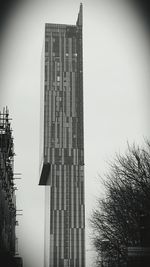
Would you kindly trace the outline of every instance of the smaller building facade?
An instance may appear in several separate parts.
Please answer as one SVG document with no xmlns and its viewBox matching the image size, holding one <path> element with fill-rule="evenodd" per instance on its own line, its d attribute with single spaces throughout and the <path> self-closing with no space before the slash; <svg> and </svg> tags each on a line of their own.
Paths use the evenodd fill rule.
<svg viewBox="0 0 150 267">
<path fill-rule="evenodd" d="M 8 266 L 14 267 L 21 266 L 23 265 L 18 265 L 15 255 L 15 246 L 16 238 L 15 234 L 16 218 L 16 201 L 14 181 L 13 173 L 14 161 L 14 147 L 12 134 L 12 130 L 10 124 L 8 109 L 4 108 L 2 113 L 0 113 L 0 267 L 3 261 L 3 266 Z"/>
</svg>

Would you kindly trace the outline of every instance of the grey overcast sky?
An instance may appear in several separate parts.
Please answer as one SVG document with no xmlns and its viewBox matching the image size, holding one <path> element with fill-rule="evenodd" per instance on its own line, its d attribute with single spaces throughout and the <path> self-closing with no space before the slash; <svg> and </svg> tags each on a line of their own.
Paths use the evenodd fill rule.
<svg viewBox="0 0 150 267">
<path fill-rule="evenodd" d="M 140 144 L 144 143 L 144 138 L 149 138 L 149 80 L 148 76 L 150 67 L 148 35 L 142 19 L 134 7 L 128 4 L 126 0 L 119 1 L 115 0 L 83 0 L 83 6 L 84 26 L 83 30 L 84 74 L 84 104 L 85 160 L 85 185 L 86 225 L 86 252 L 87 260 L 86 267 L 94 266 L 94 254 L 90 239 L 92 233 L 88 222 L 92 209 L 96 204 L 96 196 L 101 195 L 103 191 L 98 180 L 98 175 L 107 171 L 107 162 L 113 158 L 116 152 L 124 152 L 127 146 L 127 142 Z M 24 267 L 43 267 L 44 235 L 44 188 L 38 186 L 39 176 L 39 155 L 40 101 L 40 70 L 41 54 L 44 37 L 44 22 L 55 23 L 75 24 L 80 4 L 79 0 L 32 1 L 22 1 L 12 9 L 6 21 L 1 41 L 0 82 L 1 93 L 0 98 L 0 107 L 8 105 L 12 122 L 15 147 L 15 172 L 22 172 L 22 180 L 16 180 L 18 188 L 17 195 L 17 209 L 23 209 L 23 216 L 18 216 L 19 226 L 16 231 L 19 239 L 19 251 L 24 261 Z"/>
</svg>

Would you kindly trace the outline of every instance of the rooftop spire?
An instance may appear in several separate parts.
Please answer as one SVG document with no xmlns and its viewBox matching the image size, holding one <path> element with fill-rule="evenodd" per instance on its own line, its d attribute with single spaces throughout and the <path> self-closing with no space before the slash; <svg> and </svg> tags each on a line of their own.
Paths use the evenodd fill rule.
<svg viewBox="0 0 150 267">
<path fill-rule="evenodd" d="M 80 7 L 79 11 L 76 25 L 78 26 L 82 26 L 83 18 L 83 7 L 82 3 L 80 3 Z"/>
</svg>

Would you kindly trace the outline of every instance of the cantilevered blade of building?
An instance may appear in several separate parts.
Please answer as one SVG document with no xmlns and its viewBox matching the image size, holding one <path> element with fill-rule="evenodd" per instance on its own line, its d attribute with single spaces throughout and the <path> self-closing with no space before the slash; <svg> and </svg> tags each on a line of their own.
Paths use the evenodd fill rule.
<svg viewBox="0 0 150 267">
<path fill-rule="evenodd" d="M 45 185 L 45 254 L 44 258 L 45 262 L 45 267 L 85 267 L 85 217 L 84 194 L 84 153 L 83 130 L 83 77 L 82 54 L 82 4 L 81 4 L 76 25 L 50 24 L 45 24 L 45 36 L 44 65 L 43 63 L 44 73 L 43 98 L 41 95 L 43 123 L 41 127 L 43 145 L 42 152 L 42 161 L 41 168 L 40 185 Z"/>
</svg>

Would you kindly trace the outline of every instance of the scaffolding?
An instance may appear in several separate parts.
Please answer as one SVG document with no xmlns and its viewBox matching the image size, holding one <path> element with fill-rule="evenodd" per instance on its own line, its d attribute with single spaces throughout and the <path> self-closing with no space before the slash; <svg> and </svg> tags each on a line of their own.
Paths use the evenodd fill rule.
<svg viewBox="0 0 150 267">
<path fill-rule="evenodd" d="M 3 108 L 3 112 L 0 112 L 0 252 L 10 253 L 11 255 L 15 255 L 15 235 L 16 215 L 16 204 L 15 191 L 13 179 L 14 167 L 14 147 L 9 115 L 8 108 Z"/>
</svg>

